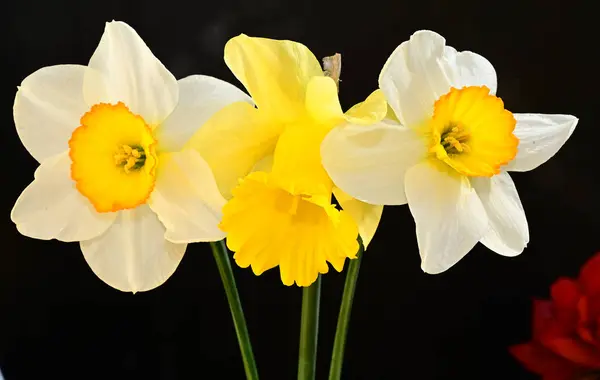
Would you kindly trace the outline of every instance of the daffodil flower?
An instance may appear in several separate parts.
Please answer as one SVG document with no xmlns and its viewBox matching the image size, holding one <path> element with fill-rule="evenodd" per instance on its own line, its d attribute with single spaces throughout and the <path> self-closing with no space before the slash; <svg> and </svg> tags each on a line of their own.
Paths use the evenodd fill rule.
<svg viewBox="0 0 600 380">
<path fill-rule="evenodd" d="M 110 286 L 123 291 L 145 291 L 159 286 L 170 277 L 180 262 L 189 242 L 220 240 L 226 235 L 218 228 L 225 200 L 219 192 L 211 169 L 196 150 L 184 149 L 185 143 L 203 123 L 222 107 L 233 102 L 252 100 L 232 85 L 211 77 L 196 75 L 177 80 L 152 53 L 135 31 L 123 22 L 109 22 L 88 65 L 61 65 L 42 68 L 26 78 L 18 89 L 14 105 L 14 118 L 18 134 L 24 146 L 39 163 L 34 180 L 20 195 L 11 213 L 12 220 L 23 235 L 44 240 L 55 239 L 66 242 L 79 241 L 85 259 L 95 274 Z"/>
<path fill-rule="evenodd" d="M 367 124 L 379 121 L 385 116 L 387 106 L 382 93 L 377 90 L 364 102 L 343 113 L 339 103 L 336 84 L 332 78 L 325 76 L 317 58 L 303 45 L 295 42 L 255 38 L 241 35 L 230 40 L 225 46 L 225 62 L 254 99 L 256 107 L 244 102 L 232 104 L 216 114 L 186 145 L 197 149 L 212 168 L 222 193 L 229 199 L 223 210 L 222 229 L 227 232 L 227 246 L 235 252 L 234 259 L 243 268 L 250 266 L 256 275 L 279 265 L 282 282 L 286 285 L 308 286 L 316 280 L 318 274 L 328 272 L 328 261 L 338 271 L 342 270 L 346 258 L 355 258 L 358 249 L 357 238 L 360 231 L 364 240 L 370 240 L 380 219 L 382 206 L 371 206 L 355 200 L 336 189 L 321 164 L 320 145 L 323 138 L 334 127 L 349 120 L 357 124 Z M 344 210 L 340 212 L 332 202 L 333 192 Z"/>
<path fill-rule="evenodd" d="M 572 134 L 579 119 L 569 115 L 513 114 L 505 109 L 502 100 L 495 96 L 497 85 L 496 73 L 491 63 L 481 56 L 468 51 L 460 52 L 446 45 L 443 37 L 431 31 L 420 31 L 398 47 L 388 59 L 379 77 L 379 85 L 393 111 L 392 116 L 377 125 L 367 127 L 349 125 L 332 130 L 322 143 L 322 157 L 324 166 L 336 185 L 355 198 L 370 203 L 389 205 L 408 204 L 416 224 L 416 234 L 424 271 L 433 274 L 445 271 L 468 253 L 478 241 L 501 255 L 514 256 L 522 252 L 529 241 L 527 220 L 513 181 L 506 171 L 526 171 L 536 168 L 554 155 Z"/>
</svg>

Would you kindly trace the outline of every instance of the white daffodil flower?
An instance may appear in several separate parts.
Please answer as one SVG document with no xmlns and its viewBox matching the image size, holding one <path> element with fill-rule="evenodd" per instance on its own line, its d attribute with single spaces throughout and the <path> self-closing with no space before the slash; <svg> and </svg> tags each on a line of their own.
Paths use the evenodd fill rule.
<svg viewBox="0 0 600 380">
<path fill-rule="evenodd" d="M 101 40 L 88 65 L 60 65 L 42 68 L 26 78 L 17 91 L 14 106 L 14 118 L 18 134 L 24 146 L 40 164 L 34 175 L 34 181 L 22 192 L 10 215 L 21 234 L 38 239 L 55 239 L 66 242 L 79 241 L 85 258 L 95 274 L 110 286 L 123 291 L 147 291 L 162 284 L 172 275 L 182 258 L 188 242 L 221 240 L 225 235 L 218 227 L 225 202 L 218 189 L 211 169 L 196 150 L 182 148 L 196 130 L 217 111 L 230 103 L 240 101 L 251 102 L 250 98 L 234 86 L 215 78 L 196 75 L 177 80 L 152 53 L 136 32 L 124 22 L 108 22 Z"/>
<path fill-rule="evenodd" d="M 431 31 L 419 31 L 395 50 L 385 64 L 379 78 L 379 85 L 395 115 L 374 126 L 345 125 L 332 130 L 323 142 L 321 151 L 323 164 L 335 184 L 352 197 L 371 204 L 396 205 L 408 204 L 416 224 L 416 234 L 424 272 L 433 274 L 445 271 L 467 254 L 478 241 L 501 255 L 514 256 L 522 252 L 529 240 L 527 220 L 513 181 L 506 171 L 526 171 L 536 168 L 554 155 L 571 135 L 578 121 L 576 117 L 567 115 L 514 114 L 506 110 L 502 101 L 495 96 L 497 83 L 494 67 L 484 57 L 468 51 L 460 52 L 446 45 L 443 37 Z"/>
</svg>

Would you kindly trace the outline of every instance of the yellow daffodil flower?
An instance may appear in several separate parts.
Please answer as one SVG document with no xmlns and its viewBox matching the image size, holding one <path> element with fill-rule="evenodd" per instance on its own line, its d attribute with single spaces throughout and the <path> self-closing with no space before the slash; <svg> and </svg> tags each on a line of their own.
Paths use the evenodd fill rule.
<svg viewBox="0 0 600 380">
<path fill-rule="evenodd" d="M 387 205 L 408 204 L 416 224 L 416 234 L 424 271 L 433 274 L 445 271 L 468 253 L 478 241 L 501 255 L 514 256 L 522 252 L 529 241 L 527 220 L 513 181 L 506 171 L 526 171 L 534 169 L 554 155 L 572 134 L 579 119 L 569 115 L 513 114 L 505 109 L 502 100 L 495 96 L 497 83 L 494 67 L 483 57 L 471 52 L 458 52 L 446 44 L 443 37 L 431 31 L 419 31 L 395 50 L 387 61 L 379 77 L 379 85 L 393 111 L 391 116 L 375 126 L 348 126 L 335 128 L 324 140 L 321 151 L 324 166 L 336 185 L 352 196 L 362 201 Z"/>
<path fill-rule="evenodd" d="M 183 148 L 186 142 L 203 123 L 222 107 L 233 102 L 252 100 L 232 85 L 211 77 L 196 75 L 177 80 L 152 53 L 135 31 L 123 22 L 108 22 L 101 40 L 88 65 L 61 65 L 42 68 L 24 79 L 15 97 L 14 118 L 18 134 L 24 146 L 39 163 L 32 182 L 19 197 L 11 213 L 12 220 L 23 235 L 44 240 L 55 239 L 67 242 L 79 241 L 84 257 L 96 275 L 112 287 L 124 291 L 145 291 L 159 286 L 169 278 L 179 264 L 189 242 L 220 240 L 225 234 L 218 228 L 225 199 L 221 196 L 210 168 L 197 151 Z"/>
<path fill-rule="evenodd" d="M 314 282 L 319 274 L 328 272 L 328 261 L 338 271 L 342 270 L 346 258 L 355 258 L 358 249 L 357 238 L 360 230 L 364 241 L 370 240 L 380 219 L 382 206 L 365 205 L 336 189 L 321 164 L 320 145 L 323 138 L 334 127 L 349 121 L 362 125 L 380 121 L 386 113 L 387 106 L 382 93 L 377 90 L 364 102 L 343 113 L 339 103 L 336 82 L 324 74 L 319 62 L 306 46 L 295 42 L 255 38 L 241 35 L 230 40 L 225 46 L 225 62 L 254 99 L 256 107 L 242 102 L 230 105 L 218 113 L 188 142 L 188 146 L 197 149 L 213 169 L 221 192 L 229 199 L 223 210 L 222 228 L 227 234 L 227 246 L 233 251 L 236 263 L 243 268 L 250 266 L 256 275 L 279 265 L 282 282 L 286 285 L 308 286 Z M 344 210 L 340 212 L 332 202 L 332 192 Z"/>
</svg>

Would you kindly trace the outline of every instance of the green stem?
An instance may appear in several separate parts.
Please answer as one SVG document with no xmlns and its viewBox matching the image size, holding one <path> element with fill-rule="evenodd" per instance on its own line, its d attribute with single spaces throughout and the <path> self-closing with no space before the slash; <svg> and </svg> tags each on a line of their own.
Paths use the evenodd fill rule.
<svg viewBox="0 0 600 380">
<path fill-rule="evenodd" d="M 341 376 L 343 364 L 345 344 L 349 325 L 351 310 L 357 282 L 360 267 L 364 249 L 361 239 L 359 239 L 359 251 L 356 259 L 349 260 L 349 264 L 347 272 L 338 320 L 335 336 L 329 375 L 329 380 L 339 380 Z"/>
<path fill-rule="evenodd" d="M 316 280 L 311 286 L 303 288 L 300 341 L 298 367 L 298 380 L 315 380 L 317 352 L 318 331 L 319 319 L 319 311 L 321 284 L 321 276 L 319 275 Z"/>
<path fill-rule="evenodd" d="M 229 257 L 229 253 L 224 240 L 210 243 L 217 266 L 223 283 L 234 324 L 239 345 L 246 374 L 246 379 L 251 380 L 258 380 L 259 378 L 248 331 L 238 291 L 236 285 Z"/>
</svg>

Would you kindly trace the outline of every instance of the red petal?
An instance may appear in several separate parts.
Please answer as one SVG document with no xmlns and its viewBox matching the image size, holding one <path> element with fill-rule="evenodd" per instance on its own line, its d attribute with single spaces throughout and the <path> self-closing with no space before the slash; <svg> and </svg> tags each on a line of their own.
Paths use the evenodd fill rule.
<svg viewBox="0 0 600 380">
<path fill-rule="evenodd" d="M 547 329 L 549 324 L 553 318 L 552 307 L 552 302 L 543 300 L 533 300 L 533 334 L 534 340 L 538 339 L 542 336 L 543 332 Z"/>
<path fill-rule="evenodd" d="M 511 354 L 515 357 L 530 371 L 543 376 L 544 380 L 572 380 L 578 372 L 579 368 L 574 364 L 555 354 L 551 351 L 535 343 L 527 343 L 508 347 Z"/>
<path fill-rule="evenodd" d="M 544 346 L 550 349 L 555 353 L 574 363 L 586 368 L 593 369 L 600 369 L 600 351 L 595 347 L 584 342 L 583 341 L 565 337 L 566 338 L 559 338 L 545 339 L 542 343 Z"/>
<path fill-rule="evenodd" d="M 586 297 L 587 301 L 588 317 L 590 320 L 594 320 L 600 317 L 600 294 L 599 294 L 595 296 L 588 296 Z"/>
<path fill-rule="evenodd" d="M 589 298 L 584 296 L 580 298 L 580 299 L 577 306 L 579 317 L 580 323 L 588 323 L 591 321 L 590 308 Z"/>
<path fill-rule="evenodd" d="M 565 322 L 567 318 L 563 317 L 562 320 L 557 319 L 555 315 L 556 309 L 551 301 L 534 300 L 533 321 L 533 340 L 543 347 L 544 342 L 555 341 L 553 340 L 560 339 L 569 338 L 576 333 L 578 325 L 577 324 L 576 313 L 570 313 L 575 318 L 569 318 L 572 320 Z"/>
<path fill-rule="evenodd" d="M 600 350 L 600 318 L 597 318 L 595 322 L 595 328 L 592 330 L 595 335 L 596 338 L 595 343 L 597 347 L 598 345 Z"/>
<path fill-rule="evenodd" d="M 584 292 L 589 295 L 594 295 L 600 293 L 600 252 L 595 254 L 592 258 L 587 261 L 580 271 L 579 282 L 582 287 Z"/>
<path fill-rule="evenodd" d="M 578 284 L 574 280 L 566 278 L 560 278 L 552 285 L 551 290 L 551 294 L 554 304 L 557 308 L 564 309 L 576 309 L 579 299 L 581 295 Z"/>
<path fill-rule="evenodd" d="M 581 295 L 578 284 L 573 280 L 565 278 L 561 278 L 554 283 L 551 289 L 553 304 L 553 322 L 548 324 L 543 334 L 557 336 L 561 336 L 575 334 L 579 324 L 579 315 L 578 306 Z"/>
<path fill-rule="evenodd" d="M 578 304 L 579 323 L 577 328 L 577 332 L 580 338 L 586 342 L 590 344 L 595 344 L 595 336 L 591 329 L 593 322 L 590 318 L 589 309 L 589 303 L 587 297 L 581 297 Z"/>
</svg>

